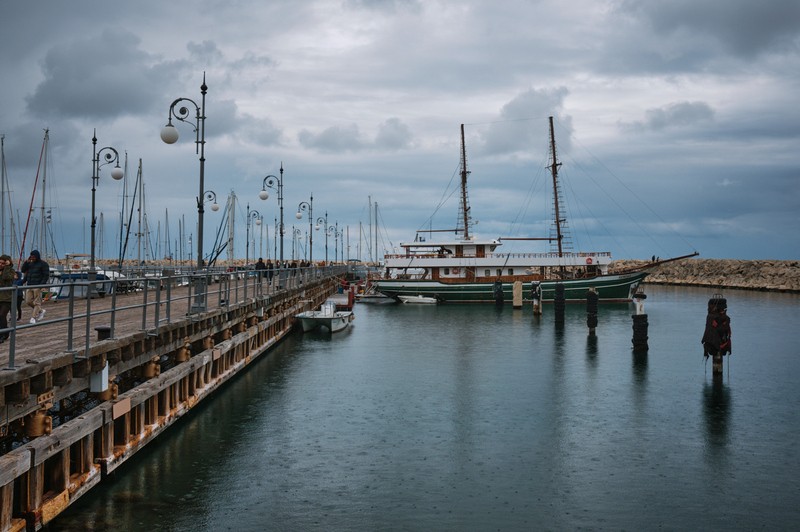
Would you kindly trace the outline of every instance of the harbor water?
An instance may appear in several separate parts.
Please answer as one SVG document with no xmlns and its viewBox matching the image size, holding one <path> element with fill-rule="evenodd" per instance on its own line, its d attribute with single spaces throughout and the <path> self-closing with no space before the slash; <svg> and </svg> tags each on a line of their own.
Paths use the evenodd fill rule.
<svg viewBox="0 0 800 532">
<path fill-rule="evenodd" d="M 356 305 L 354 323 L 342 333 L 296 333 L 201 406 L 55 520 L 51 530 L 569 530 L 581 529 L 674 530 L 800 530 L 800 359 L 795 334 L 800 328 L 800 295 L 739 291 L 725 291 L 733 334 L 733 355 L 726 358 L 722 378 L 712 378 L 711 363 L 704 363 L 701 342 L 708 300 L 715 292 L 706 289 L 648 286 L 649 352 L 631 353 L 633 304 L 601 305 L 596 336 L 589 336 L 584 305 L 568 305 L 564 326 L 556 325 L 551 304 L 536 318 L 529 307 L 517 311 L 508 306 Z"/>
</svg>

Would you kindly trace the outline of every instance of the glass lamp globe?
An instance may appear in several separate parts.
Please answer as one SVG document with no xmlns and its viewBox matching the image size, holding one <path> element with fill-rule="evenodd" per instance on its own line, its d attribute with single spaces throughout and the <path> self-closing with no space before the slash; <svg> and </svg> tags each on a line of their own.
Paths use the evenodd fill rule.
<svg viewBox="0 0 800 532">
<path fill-rule="evenodd" d="M 174 144 L 179 139 L 179 134 L 176 128 L 170 122 L 162 128 L 160 136 L 161 136 L 162 141 L 168 144 Z"/>
</svg>

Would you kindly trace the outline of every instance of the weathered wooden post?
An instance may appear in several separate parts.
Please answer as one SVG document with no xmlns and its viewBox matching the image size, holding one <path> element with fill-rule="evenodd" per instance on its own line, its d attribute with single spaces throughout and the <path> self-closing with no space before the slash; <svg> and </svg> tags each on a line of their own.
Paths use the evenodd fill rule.
<svg viewBox="0 0 800 532">
<path fill-rule="evenodd" d="M 598 321 L 598 303 L 599 297 L 594 287 L 590 287 L 586 295 L 587 311 L 587 326 L 589 329 L 589 334 L 594 336 Z"/>
<path fill-rule="evenodd" d="M 565 289 L 563 284 L 559 282 L 555 286 L 553 307 L 554 305 L 555 321 L 558 323 L 563 323 L 565 314 Z"/>
<path fill-rule="evenodd" d="M 497 306 L 502 306 L 504 303 L 504 299 L 503 286 L 502 281 L 498 278 L 493 285 L 493 295 L 495 302 Z"/>
<path fill-rule="evenodd" d="M 732 353 L 730 319 L 727 313 L 727 300 L 720 295 L 715 295 L 708 301 L 708 311 L 705 329 L 701 342 L 704 347 L 704 357 L 712 356 L 712 373 L 721 375 L 723 371 L 723 357 Z"/>
<path fill-rule="evenodd" d="M 632 342 L 634 352 L 645 352 L 649 350 L 648 341 L 648 316 L 644 312 L 644 306 L 643 302 L 647 295 L 640 289 L 633 295 L 636 308 L 636 313 L 632 316 L 633 322 L 633 335 Z"/>
</svg>

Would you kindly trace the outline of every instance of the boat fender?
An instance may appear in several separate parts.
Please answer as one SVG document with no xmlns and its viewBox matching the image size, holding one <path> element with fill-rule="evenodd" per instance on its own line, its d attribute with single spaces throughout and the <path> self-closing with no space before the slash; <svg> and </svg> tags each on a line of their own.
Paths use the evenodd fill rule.
<svg viewBox="0 0 800 532">
<path fill-rule="evenodd" d="M 593 259 L 591 257 L 587 257 L 586 259 L 586 263 L 587 265 L 591 265 L 593 263 Z"/>
</svg>

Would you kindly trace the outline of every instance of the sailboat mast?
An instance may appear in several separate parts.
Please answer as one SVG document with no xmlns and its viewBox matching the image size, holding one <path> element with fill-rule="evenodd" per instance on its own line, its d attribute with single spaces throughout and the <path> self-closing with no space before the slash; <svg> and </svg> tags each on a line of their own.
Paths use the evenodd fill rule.
<svg viewBox="0 0 800 532">
<path fill-rule="evenodd" d="M 561 221 L 560 204 L 558 194 L 558 169 L 561 165 L 557 161 L 555 140 L 554 133 L 553 117 L 549 116 L 550 141 L 552 157 L 552 163 L 550 166 L 553 184 L 554 204 L 554 220 L 556 229 L 558 250 L 558 256 L 563 257 L 562 241 L 563 237 L 561 229 Z"/>
<path fill-rule="evenodd" d="M 4 150 L 4 141 L 5 135 L 0 135 L 0 218 L 0 249 L 6 250 L 11 248 L 6 246 L 6 197 L 7 193 L 6 186 L 7 182 L 6 165 Z"/>
<path fill-rule="evenodd" d="M 469 211 L 467 191 L 467 180 L 468 174 L 466 158 L 465 140 L 464 123 L 460 125 L 461 134 L 461 209 L 463 228 L 463 240 L 470 240 L 469 215 Z"/>
<path fill-rule="evenodd" d="M 42 174 L 41 201 L 40 212 L 40 218 L 39 244 L 38 248 L 41 252 L 43 258 L 49 256 L 47 252 L 46 227 L 46 217 L 45 212 L 47 171 L 48 161 L 48 150 L 45 148 L 43 161 Z M 45 141 L 49 145 L 49 135 L 46 130 Z"/>
</svg>

